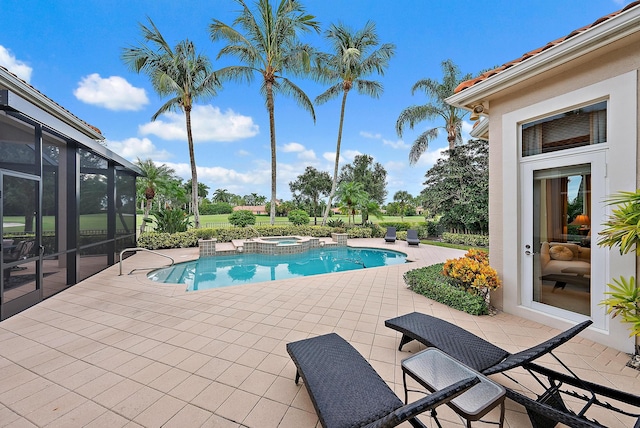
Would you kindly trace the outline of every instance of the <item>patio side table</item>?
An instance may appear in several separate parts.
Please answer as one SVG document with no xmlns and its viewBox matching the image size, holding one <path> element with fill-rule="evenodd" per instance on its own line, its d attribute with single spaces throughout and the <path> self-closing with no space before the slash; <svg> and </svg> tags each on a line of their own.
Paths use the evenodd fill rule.
<svg viewBox="0 0 640 428">
<path fill-rule="evenodd" d="M 471 428 L 471 421 L 477 421 L 498 405 L 501 405 L 499 428 L 503 427 L 505 408 L 504 404 L 505 398 L 505 388 L 436 348 L 429 348 L 402 361 L 403 380 L 405 393 L 405 404 L 408 399 L 408 393 L 406 375 L 408 375 L 429 391 L 433 392 L 446 387 L 457 381 L 476 375 L 481 381 L 464 393 L 447 403 L 456 413 L 466 419 L 468 428 Z M 441 427 L 434 410 L 431 414 L 439 427 Z"/>
</svg>

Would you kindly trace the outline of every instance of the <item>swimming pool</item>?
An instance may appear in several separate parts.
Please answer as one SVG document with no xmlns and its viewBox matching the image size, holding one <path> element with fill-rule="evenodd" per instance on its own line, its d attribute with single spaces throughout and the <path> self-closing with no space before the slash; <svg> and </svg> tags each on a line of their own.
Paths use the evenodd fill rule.
<svg viewBox="0 0 640 428">
<path fill-rule="evenodd" d="M 239 254 L 224 256 L 204 257 L 191 262 L 180 263 L 173 266 L 153 271 L 148 276 L 152 281 L 187 285 L 187 291 L 210 289 L 242 284 L 262 282 L 336 272 L 406 263 L 406 254 L 396 251 L 368 248 L 337 247 L 339 248 L 317 248 L 298 254 L 289 254 L 271 255 L 254 253 L 250 254 Z"/>
</svg>

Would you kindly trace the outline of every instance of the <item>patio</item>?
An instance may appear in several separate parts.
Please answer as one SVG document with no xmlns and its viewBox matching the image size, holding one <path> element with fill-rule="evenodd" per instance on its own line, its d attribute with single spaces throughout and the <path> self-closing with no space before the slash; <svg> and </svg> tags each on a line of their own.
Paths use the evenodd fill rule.
<svg viewBox="0 0 640 428">
<path fill-rule="evenodd" d="M 403 241 L 385 245 L 382 239 L 349 240 L 349 245 L 389 248 L 406 252 L 415 263 L 288 280 L 186 293 L 183 287 L 148 282 L 145 270 L 119 277 L 117 264 L 0 324 L 0 427 L 155 427 L 316 427 L 318 420 L 304 386 L 294 384 L 295 368 L 284 347 L 287 342 L 335 331 L 356 347 L 401 398 L 403 394 L 400 361 L 422 348 L 414 342 L 404 348 L 410 352 L 397 352 L 399 335 L 384 326 L 384 320 L 412 311 L 424 312 L 454 323 L 510 351 L 520 350 L 558 333 L 551 328 L 503 313 L 492 316 L 476 317 L 454 310 L 407 290 L 401 275 L 408 270 L 463 255 L 463 251 L 429 246 L 409 247 Z M 627 391 L 640 391 L 640 372 L 626 367 L 628 355 L 578 337 L 556 351 L 582 377 Z M 140 253 L 125 260 L 123 270 L 162 265 L 166 261 L 152 254 Z M 506 427 L 531 426 L 522 408 L 507 400 Z M 444 426 L 463 426 L 461 420 L 444 405 L 437 412 Z M 179 262 L 197 258 L 197 248 L 166 251 Z M 629 422 L 611 417 L 608 411 L 599 421 L 610 427 L 625 427 Z M 426 414 L 421 419 L 429 426 L 436 426 Z M 497 421 L 497 408 L 485 418 Z M 506 385 L 504 376 L 494 377 Z"/>
</svg>

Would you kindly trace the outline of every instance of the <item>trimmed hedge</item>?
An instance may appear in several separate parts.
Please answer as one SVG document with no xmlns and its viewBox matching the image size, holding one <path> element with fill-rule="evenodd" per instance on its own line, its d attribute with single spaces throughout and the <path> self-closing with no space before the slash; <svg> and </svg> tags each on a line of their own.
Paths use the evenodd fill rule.
<svg viewBox="0 0 640 428">
<path fill-rule="evenodd" d="M 416 223 L 404 222 L 380 222 L 379 225 L 381 227 L 386 231 L 387 226 L 388 227 L 395 227 L 397 232 L 398 231 L 405 231 L 409 229 L 415 228 Z"/>
<path fill-rule="evenodd" d="M 152 250 L 160 249 L 177 248 L 196 247 L 199 238 L 196 228 L 185 232 L 170 233 L 152 232 L 148 232 L 142 233 L 138 239 L 138 246 Z"/>
<path fill-rule="evenodd" d="M 437 301 L 455 309 L 463 311 L 472 315 L 483 315 L 489 313 L 488 306 L 485 300 L 480 296 L 468 293 L 449 282 L 447 278 L 442 275 L 443 267 L 443 263 L 412 270 L 404 274 L 404 279 L 408 286 L 415 292 L 431 299 Z"/>
<path fill-rule="evenodd" d="M 458 234 L 446 232 L 442 234 L 442 241 L 447 243 L 463 245 L 474 247 L 489 247 L 489 235 Z"/>
</svg>

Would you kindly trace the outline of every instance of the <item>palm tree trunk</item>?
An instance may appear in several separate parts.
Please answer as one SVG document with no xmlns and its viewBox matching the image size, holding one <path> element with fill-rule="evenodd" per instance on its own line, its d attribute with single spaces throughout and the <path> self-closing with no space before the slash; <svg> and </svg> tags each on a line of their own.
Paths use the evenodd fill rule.
<svg viewBox="0 0 640 428">
<path fill-rule="evenodd" d="M 185 107 L 185 113 L 188 143 L 189 152 L 191 169 L 192 181 L 191 201 L 194 218 L 194 225 L 197 230 L 200 226 L 198 199 L 198 189 L 197 172 L 192 132 L 191 123 L 191 107 Z"/>
<path fill-rule="evenodd" d="M 275 225 L 276 203 L 276 145 L 275 126 L 274 103 L 272 84 L 271 82 L 267 81 L 266 86 L 267 106 L 269 114 L 270 135 L 271 153 L 271 195 L 270 218 L 270 224 Z"/>
<path fill-rule="evenodd" d="M 142 222 L 140 226 L 140 233 L 142 233 L 145 231 L 146 223 L 146 219 L 148 219 L 150 211 L 152 207 L 152 199 L 147 199 L 144 211 Z"/>
<path fill-rule="evenodd" d="M 334 171 L 332 186 L 328 199 L 327 206 L 323 217 L 322 226 L 325 226 L 328 218 L 329 212 L 331 210 L 332 200 L 335 194 L 337 186 L 337 181 L 339 164 L 339 160 L 341 144 L 341 139 L 343 128 L 344 119 L 346 102 L 348 93 L 348 90 L 344 90 L 343 95 L 338 134 L 336 148 Z"/>
</svg>

